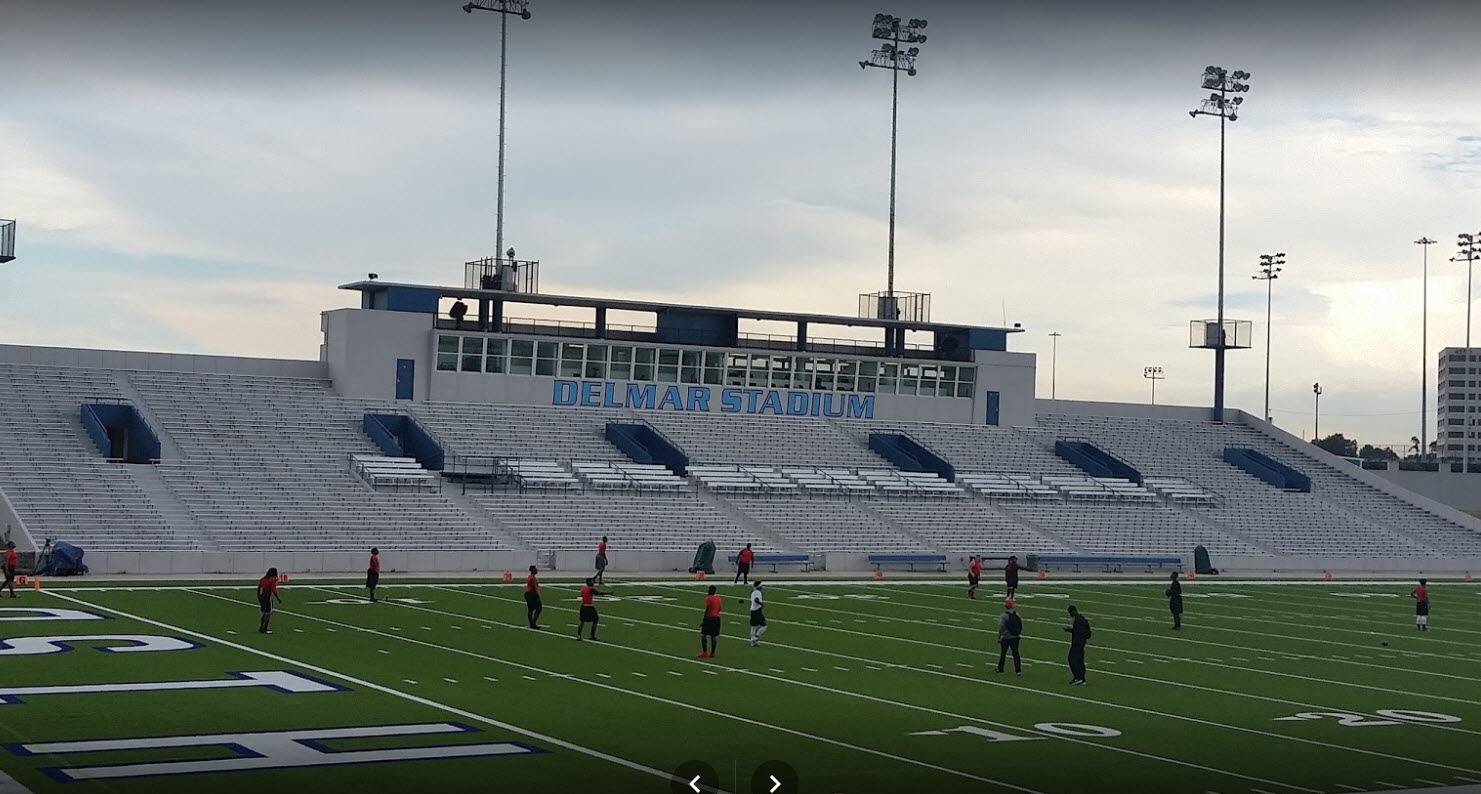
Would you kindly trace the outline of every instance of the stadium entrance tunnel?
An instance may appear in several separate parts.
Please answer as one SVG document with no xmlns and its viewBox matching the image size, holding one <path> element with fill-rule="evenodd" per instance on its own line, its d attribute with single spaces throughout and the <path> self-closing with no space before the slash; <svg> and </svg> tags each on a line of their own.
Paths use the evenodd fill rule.
<svg viewBox="0 0 1481 794">
<path fill-rule="evenodd" d="M 81 406 L 81 420 L 84 428 L 100 452 L 111 461 L 135 464 L 146 464 L 158 462 L 161 446 L 154 431 L 132 405 L 120 402 L 110 403 L 86 403 Z"/>
<path fill-rule="evenodd" d="M 1127 462 L 1087 441 L 1079 440 L 1061 440 L 1055 442 L 1055 454 L 1074 465 L 1093 477 L 1109 477 L 1126 479 L 1139 485 L 1142 481 L 1142 475 L 1140 471 Z"/>
<path fill-rule="evenodd" d="M 433 471 L 443 471 L 445 458 L 444 451 L 440 443 L 420 425 L 414 417 L 403 414 L 389 414 L 365 413 L 363 423 L 364 433 L 387 455 L 393 457 L 412 457 L 426 469 Z"/>
<path fill-rule="evenodd" d="M 679 446 L 650 425 L 618 422 L 608 422 L 605 429 L 605 438 L 631 459 L 640 464 L 655 464 L 664 466 L 682 477 L 687 475 L 688 456 Z"/>
<path fill-rule="evenodd" d="M 1226 462 L 1278 488 L 1288 491 L 1310 493 L 1312 489 L 1310 477 L 1284 463 L 1253 449 L 1236 447 L 1227 447 L 1223 456 Z"/>
<path fill-rule="evenodd" d="M 925 446 L 904 433 L 894 432 L 878 432 L 869 434 L 869 448 L 903 471 L 916 472 L 932 472 L 950 482 L 955 482 L 955 469 L 949 462 Z"/>
</svg>

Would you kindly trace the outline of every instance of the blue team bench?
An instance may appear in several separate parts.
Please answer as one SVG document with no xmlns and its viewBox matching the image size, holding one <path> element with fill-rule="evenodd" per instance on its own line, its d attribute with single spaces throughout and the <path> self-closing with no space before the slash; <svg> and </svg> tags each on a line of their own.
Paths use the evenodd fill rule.
<svg viewBox="0 0 1481 794">
<path fill-rule="evenodd" d="M 948 560 L 945 554 L 896 554 L 869 554 L 867 558 L 869 564 L 874 566 L 877 570 L 886 565 L 907 565 L 910 571 L 914 571 L 916 565 L 926 565 L 935 566 L 940 572 L 945 572 Z"/>
<path fill-rule="evenodd" d="M 1123 566 L 1145 566 L 1149 571 L 1155 567 L 1160 569 L 1166 566 L 1176 566 L 1180 571 L 1184 565 L 1180 557 L 1132 556 L 1106 556 L 1046 555 L 1038 557 L 1038 565 L 1041 571 L 1056 566 L 1072 566 L 1075 572 L 1080 572 L 1080 566 L 1101 566 L 1107 571 L 1120 572 Z"/>
<path fill-rule="evenodd" d="M 758 554 L 753 555 L 752 568 L 762 565 L 770 565 L 772 572 L 776 572 L 779 565 L 801 565 L 804 572 L 810 571 L 813 563 L 812 554 Z M 733 564 L 737 563 L 737 555 L 731 555 L 727 559 Z"/>
</svg>

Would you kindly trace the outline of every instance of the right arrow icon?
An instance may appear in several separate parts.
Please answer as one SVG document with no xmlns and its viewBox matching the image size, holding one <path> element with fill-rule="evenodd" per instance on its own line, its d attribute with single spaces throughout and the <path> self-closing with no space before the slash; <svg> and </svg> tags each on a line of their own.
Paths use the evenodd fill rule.
<svg viewBox="0 0 1481 794">
<path fill-rule="evenodd" d="M 781 788 L 782 782 L 774 775 L 768 775 L 773 784 L 769 790 L 769 794 L 775 794 Z"/>
</svg>

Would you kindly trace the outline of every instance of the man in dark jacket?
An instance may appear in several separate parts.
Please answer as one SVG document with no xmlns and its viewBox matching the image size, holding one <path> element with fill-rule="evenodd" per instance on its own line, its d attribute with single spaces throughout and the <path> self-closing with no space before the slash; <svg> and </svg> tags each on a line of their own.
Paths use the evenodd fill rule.
<svg viewBox="0 0 1481 794">
<path fill-rule="evenodd" d="M 1068 664 L 1072 673 L 1071 685 L 1084 685 L 1086 676 L 1085 657 L 1085 647 L 1091 637 L 1091 628 L 1089 622 L 1078 610 L 1074 605 L 1070 605 L 1067 610 L 1072 619 L 1072 625 L 1063 629 L 1071 635 L 1070 640 L 1071 644 L 1068 656 Z"/>
<path fill-rule="evenodd" d="M 1173 617 L 1173 630 L 1180 630 L 1183 610 L 1182 590 L 1178 572 L 1172 572 L 1171 577 L 1171 583 L 1165 594 L 1169 600 L 1169 607 Z"/>
<path fill-rule="evenodd" d="M 1005 611 L 997 618 L 998 636 L 1000 644 L 1000 655 L 996 669 L 996 673 L 1003 673 L 1007 655 L 1011 651 L 1015 667 L 1015 674 L 1021 676 L 1022 670 L 1020 652 L 1019 648 L 1023 626 L 1020 616 L 1014 610 L 1014 601 L 1008 600 L 1003 603 Z"/>
</svg>

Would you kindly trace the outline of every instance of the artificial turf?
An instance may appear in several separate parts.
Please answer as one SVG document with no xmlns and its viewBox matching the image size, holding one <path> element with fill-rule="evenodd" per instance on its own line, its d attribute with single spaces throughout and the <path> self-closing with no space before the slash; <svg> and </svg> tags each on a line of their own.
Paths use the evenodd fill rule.
<svg viewBox="0 0 1481 794">
<path fill-rule="evenodd" d="M 388 576 L 374 605 L 351 582 L 290 583 L 270 636 L 259 635 L 252 586 L 183 582 L 130 586 L 56 584 L 0 602 L 0 638 L 157 635 L 201 646 L 158 652 L 98 652 L 121 641 L 75 640 L 69 652 L 0 655 L 0 765 L 18 791 L 219 792 L 396 790 L 657 793 L 675 790 L 680 765 L 697 760 L 716 770 L 718 791 L 751 792 L 753 771 L 770 760 L 795 768 L 802 792 L 1270 792 L 1345 792 L 1456 787 L 1481 783 L 1481 589 L 1457 582 L 1431 582 L 1433 631 L 1415 632 L 1408 583 L 1229 583 L 1203 578 L 1187 584 L 1184 629 L 1172 632 L 1160 583 L 1029 581 L 1017 601 L 1025 625 L 1023 677 L 995 673 L 1001 593 L 985 586 L 973 602 L 959 582 L 879 581 L 844 583 L 780 577 L 765 587 L 770 628 L 759 648 L 746 643 L 745 586 L 721 583 L 725 627 L 716 659 L 695 659 L 704 582 L 611 581 L 612 600 L 601 600 L 600 643 L 574 641 L 575 583 L 547 581 L 543 631 L 526 628 L 520 585 L 453 581 L 399 585 Z M 232 735 L 186 747 L 49 753 L 43 743 L 391 725 L 441 726 L 426 734 L 333 739 L 283 749 L 277 759 L 310 765 L 226 771 L 159 763 L 244 758 Z M 229 680 L 241 673 L 287 671 L 321 691 L 290 693 L 254 686 L 163 691 L 14 693 L 23 687 Z M 1088 685 L 1069 687 L 1065 606 L 1076 603 L 1092 622 Z M 474 757 L 339 763 L 358 750 L 483 746 Z M 83 610 L 107 619 L 27 621 L 15 607 Z M 105 767 L 106 781 L 60 782 Z"/>
</svg>

